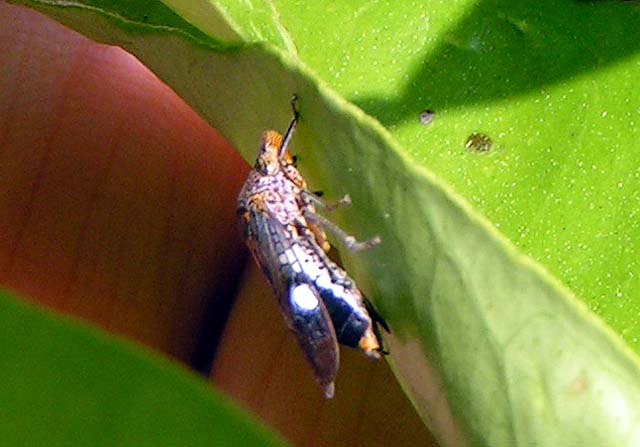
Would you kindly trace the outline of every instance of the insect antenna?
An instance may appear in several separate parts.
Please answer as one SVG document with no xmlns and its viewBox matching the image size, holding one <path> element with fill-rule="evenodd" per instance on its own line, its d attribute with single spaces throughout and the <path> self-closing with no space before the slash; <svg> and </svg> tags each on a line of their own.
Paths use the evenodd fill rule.
<svg viewBox="0 0 640 447">
<path fill-rule="evenodd" d="M 281 160 L 283 158 L 296 127 L 297 123 L 299 119 L 299 113 L 297 109 L 296 104 L 298 98 L 296 94 L 294 94 L 291 99 L 291 104 L 293 116 L 292 120 L 285 134 L 278 152 L 278 156 Z"/>
</svg>

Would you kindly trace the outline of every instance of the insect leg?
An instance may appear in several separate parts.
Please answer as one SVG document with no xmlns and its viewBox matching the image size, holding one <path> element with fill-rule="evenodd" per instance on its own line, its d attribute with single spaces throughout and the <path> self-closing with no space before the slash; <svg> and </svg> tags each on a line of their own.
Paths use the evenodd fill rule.
<svg viewBox="0 0 640 447">
<path fill-rule="evenodd" d="M 345 206 L 349 206 L 352 202 L 350 197 L 347 193 L 337 201 L 332 203 L 327 203 L 320 199 L 319 195 L 310 191 L 304 190 L 300 192 L 304 200 L 306 203 L 312 204 L 322 209 L 330 212 L 340 207 Z"/>
<path fill-rule="evenodd" d="M 367 249 L 380 243 L 381 239 L 377 236 L 362 242 L 358 241 L 335 224 L 323 216 L 312 212 L 308 210 L 303 211 L 304 216 L 308 221 L 321 226 L 332 233 L 340 239 L 348 249 L 355 252 Z"/>
</svg>

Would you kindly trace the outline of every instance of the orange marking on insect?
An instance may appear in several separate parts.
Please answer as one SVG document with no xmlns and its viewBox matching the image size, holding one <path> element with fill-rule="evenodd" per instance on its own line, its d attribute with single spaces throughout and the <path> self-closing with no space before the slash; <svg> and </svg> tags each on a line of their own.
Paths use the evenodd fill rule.
<svg viewBox="0 0 640 447">
<path fill-rule="evenodd" d="M 360 349 L 370 356 L 375 357 L 379 357 L 378 351 L 380 350 L 380 345 L 376 337 L 372 332 L 368 332 L 363 335 L 358 344 Z"/>
<path fill-rule="evenodd" d="M 254 194 L 256 195 L 251 196 L 250 200 L 251 204 L 255 206 L 257 210 L 265 212 L 267 211 L 267 207 L 262 196 L 258 194 Z"/>
<path fill-rule="evenodd" d="M 274 130 L 268 130 L 263 133 L 262 138 L 263 143 L 269 146 L 277 149 L 281 146 L 283 138 L 281 134 Z"/>
<path fill-rule="evenodd" d="M 331 249 L 331 245 L 328 240 L 325 232 L 317 225 L 308 222 L 308 228 L 310 229 L 314 236 L 318 245 L 320 245 L 324 252 L 328 253 Z"/>
</svg>

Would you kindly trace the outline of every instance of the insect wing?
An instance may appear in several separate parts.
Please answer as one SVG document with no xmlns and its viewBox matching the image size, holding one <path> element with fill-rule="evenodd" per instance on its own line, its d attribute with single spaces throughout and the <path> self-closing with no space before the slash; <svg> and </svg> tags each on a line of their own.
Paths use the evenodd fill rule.
<svg viewBox="0 0 640 447">
<path fill-rule="evenodd" d="M 286 322 L 295 335 L 298 342 L 314 371 L 317 380 L 322 386 L 327 397 L 332 397 L 334 392 L 334 381 L 339 365 L 339 353 L 336 335 L 328 311 L 314 286 L 309 284 L 302 268 L 302 261 L 294 255 L 293 245 L 298 244 L 286 230 L 283 225 L 266 212 L 250 205 L 243 215 L 242 222 L 247 243 L 254 257 L 269 280 Z"/>
<path fill-rule="evenodd" d="M 330 260 L 322 248 L 312 242 L 312 239 L 307 239 L 303 242 L 320 268 L 307 267 L 307 272 L 329 313 L 339 343 L 351 347 L 360 349 L 367 355 L 374 358 L 380 357 L 378 353 L 382 350 L 379 333 L 377 329 L 378 320 L 383 321 L 371 306 L 374 315 L 369 312 L 370 306 L 352 279 L 337 264 Z"/>
<path fill-rule="evenodd" d="M 346 300 L 345 295 L 352 295 L 348 298 L 352 298 L 353 295 L 350 291 L 337 295 L 330 287 L 321 291 L 323 301 L 328 309 L 340 343 L 350 347 L 357 348 L 361 339 L 372 325 L 371 320 L 366 312 L 364 312 L 358 303 L 355 303 L 353 299 Z"/>
<path fill-rule="evenodd" d="M 360 292 L 350 279 L 348 283 L 330 283 L 328 287 L 318 286 L 318 290 L 325 305 L 335 328 L 337 338 L 340 343 L 355 348 L 359 348 L 367 355 L 373 358 L 378 358 L 381 350 L 380 334 L 377 328 L 377 321 L 370 315 Z"/>
<path fill-rule="evenodd" d="M 287 296 L 287 305 L 283 306 L 282 310 L 302 349 L 313 368 L 316 378 L 323 388 L 327 398 L 333 397 L 334 391 L 334 382 L 339 364 L 339 352 L 335 332 L 328 313 L 316 290 L 307 283 L 292 283 L 289 288 L 289 292 Z"/>
</svg>

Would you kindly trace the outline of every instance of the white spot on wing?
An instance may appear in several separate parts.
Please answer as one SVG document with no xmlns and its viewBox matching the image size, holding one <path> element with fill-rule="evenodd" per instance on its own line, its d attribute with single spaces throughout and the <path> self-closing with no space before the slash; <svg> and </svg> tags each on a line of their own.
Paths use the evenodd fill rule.
<svg viewBox="0 0 640 447">
<path fill-rule="evenodd" d="M 293 304 L 297 307 L 308 311 L 316 309 L 319 305 L 318 297 L 311 287 L 307 284 L 301 284 L 294 287 L 291 291 L 291 299 Z"/>
<path fill-rule="evenodd" d="M 331 279 L 328 269 L 324 269 L 320 268 L 321 264 L 310 254 L 303 249 L 300 245 L 296 244 L 286 251 L 288 257 L 294 257 L 298 262 L 305 274 L 320 288 L 332 291 L 333 295 L 338 299 L 345 301 L 356 312 L 363 314 L 361 300 L 358 292 L 349 290 L 339 284 L 334 283 Z"/>
</svg>

